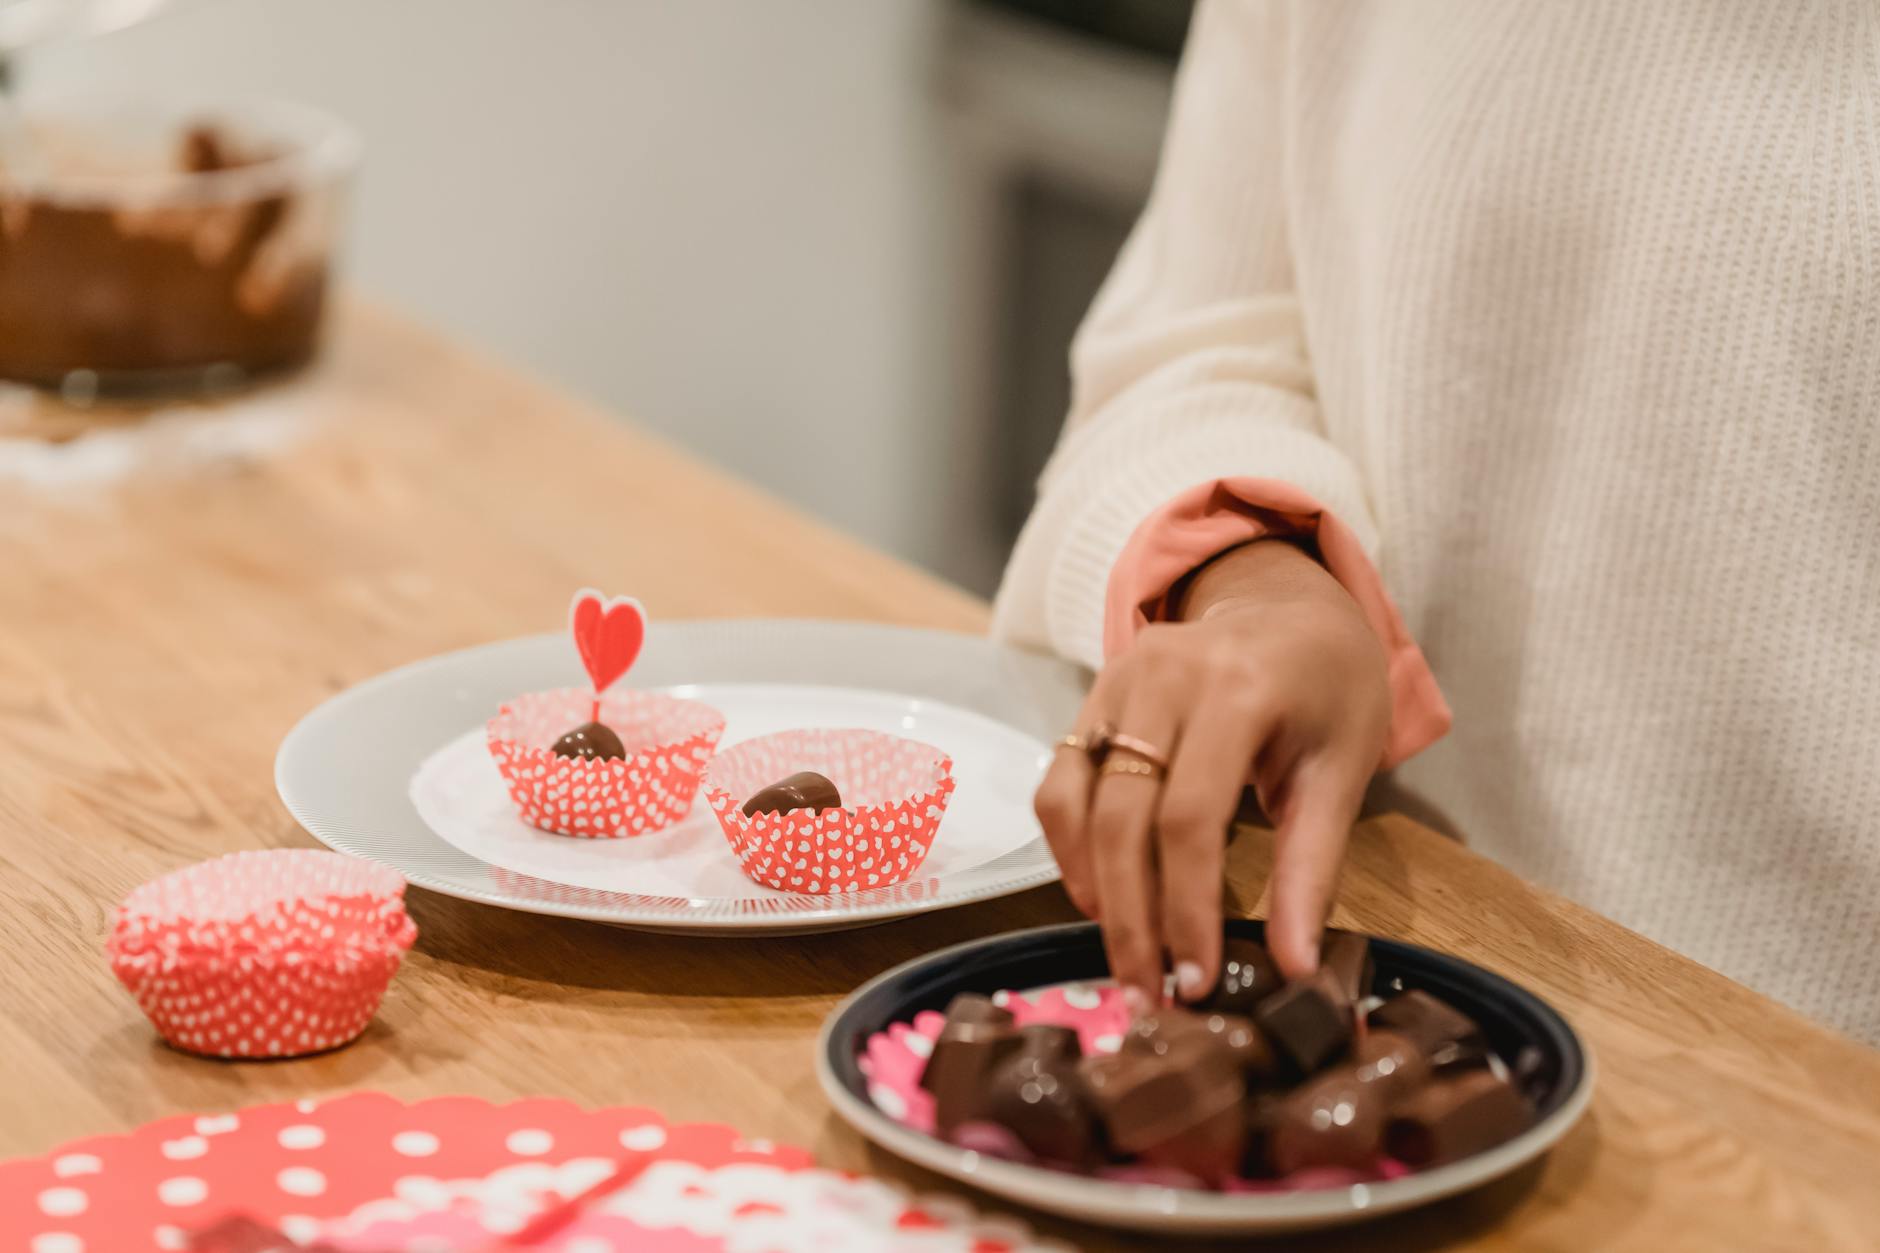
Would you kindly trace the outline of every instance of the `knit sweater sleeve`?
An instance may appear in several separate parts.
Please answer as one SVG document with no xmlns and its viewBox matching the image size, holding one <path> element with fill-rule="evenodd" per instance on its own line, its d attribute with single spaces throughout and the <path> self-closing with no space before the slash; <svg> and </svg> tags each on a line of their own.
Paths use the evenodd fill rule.
<svg viewBox="0 0 1880 1253">
<path fill-rule="evenodd" d="M 1217 512 L 1198 526 L 1195 511 L 1168 507 L 1180 497 L 1226 480 L 1274 482 L 1288 491 L 1270 506 L 1294 516 L 1301 499 L 1335 522 L 1353 559 L 1332 570 L 1360 601 L 1407 681 L 1399 685 L 1400 715 L 1424 732 L 1396 738 L 1394 758 L 1416 749 L 1447 725 L 1447 711 L 1374 571 L 1377 533 L 1357 464 L 1326 437 L 1317 404 L 1291 265 L 1283 181 L 1282 89 L 1286 70 L 1283 7 L 1244 0 L 1205 0 L 1196 13 L 1152 196 L 1072 345 L 1073 404 L 1063 435 L 1039 482 L 1039 500 L 1019 539 L 996 602 L 994 632 L 1008 639 L 1047 647 L 1094 668 L 1134 634 L 1138 610 L 1167 589 L 1143 583 L 1144 572 L 1194 564 L 1261 532 L 1261 499 L 1235 519 Z M 1134 559 L 1145 548 L 1160 555 L 1159 563 Z"/>
</svg>

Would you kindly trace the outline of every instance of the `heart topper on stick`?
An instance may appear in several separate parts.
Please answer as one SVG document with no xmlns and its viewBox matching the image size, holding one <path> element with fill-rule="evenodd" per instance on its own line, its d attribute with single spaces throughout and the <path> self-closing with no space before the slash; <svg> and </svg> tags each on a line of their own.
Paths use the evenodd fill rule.
<svg viewBox="0 0 1880 1253">
<path fill-rule="evenodd" d="M 640 602 L 630 597 L 608 598 L 595 589 L 583 589 L 574 596 L 570 610 L 570 627 L 578 652 L 591 680 L 594 696 L 593 719 L 599 720 L 601 696 L 607 688 L 625 674 L 635 662 L 643 646 L 646 628 L 646 613 Z"/>
</svg>

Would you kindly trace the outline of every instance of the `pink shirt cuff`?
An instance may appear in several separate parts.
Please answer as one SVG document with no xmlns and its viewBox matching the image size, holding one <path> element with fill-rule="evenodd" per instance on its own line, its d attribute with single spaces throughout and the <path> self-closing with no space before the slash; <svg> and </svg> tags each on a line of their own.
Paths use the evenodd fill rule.
<svg viewBox="0 0 1880 1253">
<path fill-rule="evenodd" d="M 1129 539 L 1110 574 L 1106 596 L 1104 652 L 1107 659 L 1127 647 L 1144 625 L 1165 615 L 1167 595 L 1179 580 L 1212 558 L 1237 545 L 1269 534 L 1314 535 L 1323 564 L 1353 597 L 1386 650 L 1393 711 L 1382 766 L 1394 766 L 1432 744 L 1450 729 L 1451 714 L 1429 667 L 1353 531 L 1308 494 L 1282 481 L 1239 477 L 1200 484 L 1175 496 L 1140 524 Z"/>
</svg>

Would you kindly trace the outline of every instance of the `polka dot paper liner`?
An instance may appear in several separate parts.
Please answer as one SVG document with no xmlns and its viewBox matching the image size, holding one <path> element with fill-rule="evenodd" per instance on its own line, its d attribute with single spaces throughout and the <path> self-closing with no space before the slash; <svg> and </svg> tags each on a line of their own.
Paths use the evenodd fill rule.
<svg viewBox="0 0 1880 1253">
<path fill-rule="evenodd" d="M 168 1043 L 186 1051 L 224 1058 L 289 1057 L 335 1048 L 363 1031 L 417 933 L 402 902 L 406 882 L 395 870 L 340 854 L 313 850 L 262 850 L 230 854 L 160 877 L 137 888 L 119 906 L 106 947 L 111 968 Z"/>
<path fill-rule="evenodd" d="M 626 690 L 599 697 L 599 720 L 617 733 L 627 754 L 622 760 L 563 758 L 551 751 L 556 739 L 594 718 L 595 695 L 587 689 L 572 688 L 526 694 L 506 704 L 488 724 L 488 746 L 522 820 L 539 829 L 579 838 L 623 838 L 655 832 L 683 818 L 693 805 L 704 769 L 725 726 L 723 715 L 706 704 L 646 691 Z"/>
<path fill-rule="evenodd" d="M 812 894 L 853 892 L 905 882 L 920 867 L 930 849 L 955 786 L 951 758 L 934 746 L 876 731 L 861 729 L 803 729 L 747 740 L 718 755 L 708 767 L 704 783 L 707 799 L 745 874 L 757 883 L 783 891 Z M 769 784 L 800 771 L 814 771 L 832 780 L 844 803 L 844 808 L 744 815 L 741 808 L 752 794 Z"/>
<path fill-rule="evenodd" d="M 896 1122 L 927 1135 L 935 1134 L 934 1098 L 919 1086 L 920 1075 L 945 1022 L 943 1014 L 925 1010 L 910 1023 L 896 1023 L 870 1037 L 859 1063 L 873 1104 Z M 1039 1023 L 1068 1026 L 1078 1031 L 1084 1053 L 1114 1053 L 1120 1046 L 1131 1017 L 1118 987 L 1077 983 L 1023 992 L 1001 991 L 992 998 L 1011 1012 L 1017 1026 Z M 1405 1164 L 1390 1158 L 1380 1158 L 1371 1170 L 1361 1171 L 1338 1167 L 1315 1167 L 1278 1179 L 1241 1179 L 1228 1182 L 1226 1191 L 1265 1193 L 1331 1188 L 1398 1178 L 1411 1172 Z M 1022 1146 L 1001 1128 L 969 1123 L 957 1130 L 962 1146 L 1021 1161 L 1032 1161 Z M 1116 1180 L 1181 1187 L 1203 1187 L 1200 1182 L 1175 1171 L 1125 1164 L 1101 1169 L 1099 1175 Z"/>
<path fill-rule="evenodd" d="M 0 1163 L 0 1248 L 38 1253 L 129 1253 L 186 1248 L 191 1235 L 243 1215 L 305 1244 L 320 1241 L 358 1253 L 500 1247 L 505 1237 L 528 1231 L 528 1248 L 556 1253 L 717 1253 L 721 1251 L 861 1248 L 928 1253 L 1023 1253 L 1044 1248 L 1012 1221 L 979 1216 L 958 1200 L 914 1200 L 888 1184 L 815 1169 L 807 1151 L 750 1139 L 720 1124 L 672 1124 L 646 1108 L 586 1109 L 552 1098 L 496 1104 L 467 1096 L 407 1103 L 381 1093 L 354 1093 L 328 1100 L 273 1103 L 222 1114 L 165 1118 L 126 1134 L 79 1139 L 38 1158 Z"/>
</svg>

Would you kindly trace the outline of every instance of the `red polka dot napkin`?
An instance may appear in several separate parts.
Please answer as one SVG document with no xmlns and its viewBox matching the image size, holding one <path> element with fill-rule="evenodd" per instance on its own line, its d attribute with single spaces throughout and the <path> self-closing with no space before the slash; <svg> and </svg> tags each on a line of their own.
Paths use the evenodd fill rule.
<svg viewBox="0 0 1880 1253">
<path fill-rule="evenodd" d="M 128 1134 L 76 1140 L 40 1158 L 0 1163 L 0 1247 L 42 1253 L 125 1253 L 186 1248 L 191 1236 L 243 1215 L 306 1245 L 319 1241 L 350 1253 L 429 1249 L 476 1250 L 522 1247 L 556 1253 L 714 1253 L 865 1248 L 900 1253 L 1010 1253 L 1042 1249 L 1020 1223 L 978 1215 L 957 1199 L 913 1199 L 887 1183 L 815 1169 L 806 1151 L 745 1138 L 718 1124 L 671 1124 L 643 1107 L 585 1110 L 565 1101 L 538 1099 L 498 1105 L 462 1096 L 406 1103 L 380 1093 L 356 1093 L 332 1099 L 257 1106 L 227 1114 L 163 1119 Z"/>
</svg>

